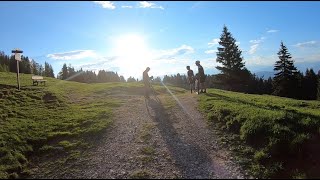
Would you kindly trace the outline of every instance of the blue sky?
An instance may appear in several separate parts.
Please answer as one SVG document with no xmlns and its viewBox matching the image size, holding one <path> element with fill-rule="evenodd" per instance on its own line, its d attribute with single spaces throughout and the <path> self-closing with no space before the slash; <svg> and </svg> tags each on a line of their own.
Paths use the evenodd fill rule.
<svg viewBox="0 0 320 180">
<path fill-rule="evenodd" d="M 77 69 L 93 70 L 97 71 L 101 69 L 116 71 L 127 78 L 131 75 L 141 79 L 142 72 L 147 66 L 151 67 L 150 75 L 159 76 L 166 74 L 186 73 L 185 66 L 190 65 L 192 69 L 196 71 L 195 61 L 199 59 L 205 69 L 205 73 L 212 74 L 219 72 L 215 69 L 216 59 L 217 41 L 221 34 L 224 23 L 237 40 L 248 69 L 252 71 L 267 70 L 272 71 L 273 64 L 276 60 L 281 40 L 287 46 L 297 64 L 312 64 L 320 62 L 320 11 L 320 2 L 267 2 L 250 2 L 180 1 L 114 1 L 42 2 L 11 2 L 0 2 L 0 14 L 2 25 L 0 51 L 10 54 L 12 49 L 19 48 L 23 50 L 25 55 L 43 64 L 46 60 L 53 66 L 55 75 L 61 70 L 63 63 L 71 64 Z"/>
</svg>

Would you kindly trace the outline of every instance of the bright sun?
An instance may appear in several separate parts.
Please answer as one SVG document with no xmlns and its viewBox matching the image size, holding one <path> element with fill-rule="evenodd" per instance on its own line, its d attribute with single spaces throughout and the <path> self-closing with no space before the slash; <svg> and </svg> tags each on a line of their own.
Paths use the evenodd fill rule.
<svg viewBox="0 0 320 180">
<path fill-rule="evenodd" d="M 117 64 L 122 70 L 122 74 L 123 72 L 125 76 L 134 76 L 138 77 L 146 67 L 151 65 L 151 54 L 150 50 L 147 45 L 145 40 L 142 36 L 135 34 L 126 34 L 128 35 L 123 35 L 119 37 L 115 38 L 114 45 L 114 51 L 113 51 L 118 58 Z"/>
<path fill-rule="evenodd" d="M 128 58 L 140 58 L 145 57 L 146 54 L 148 54 L 148 49 L 146 44 L 144 38 L 138 35 L 134 34 L 130 34 L 128 35 L 124 35 L 116 39 L 115 46 L 115 50 L 117 55 Z"/>
</svg>

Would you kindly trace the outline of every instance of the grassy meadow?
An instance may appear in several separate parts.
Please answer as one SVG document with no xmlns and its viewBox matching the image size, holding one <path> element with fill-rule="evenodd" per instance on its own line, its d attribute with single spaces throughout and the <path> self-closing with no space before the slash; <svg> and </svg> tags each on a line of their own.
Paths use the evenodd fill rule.
<svg viewBox="0 0 320 180">
<path fill-rule="evenodd" d="M 56 161 L 51 163 L 64 163 L 81 157 L 84 150 L 92 146 L 94 141 L 98 139 L 103 132 L 108 131 L 114 121 L 113 115 L 116 108 L 126 103 L 126 95 L 143 95 L 143 83 L 105 83 L 87 84 L 60 80 L 46 77 L 46 85 L 32 86 L 31 74 L 20 74 L 21 90 L 16 89 L 16 74 L 0 72 L 0 178 L 20 178 L 29 177 L 32 172 L 29 167 L 37 163 L 43 157 L 49 161 L 50 157 Z M 320 177 L 319 171 L 320 165 L 320 147 L 319 143 L 320 137 L 320 101 L 311 101 L 297 100 L 267 95 L 255 95 L 232 92 L 214 89 L 208 89 L 208 93 L 199 95 L 200 109 L 206 116 L 210 125 L 214 124 L 215 131 L 219 136 L 218 142 L 227 147 L 235 154 L 236 159 L 253 177 L 264 178 L 309 178 Z M 170 87 L 171 92 L 178 96 L 189 91 L 180 88 Z M 157 94 L 168 94 L 166 88 L 160 85 L 154 85 Z M 167 95 L 168 102 L 174 100 Z M 118 95 L 124 95 L 122 99 Z M 56 156 L 62 158 L 56 160 Z"/>
<path fill-rule="evenodd" d="M 92 145 L 91 141 L 96 138 L 112 124 L 113 109 L 126 103 L 126 100 L 113 97 L 114 94 L 134 94 L 143 95 L 142 87 L 142 83 L 107 83 L 87 84 L 61 80 L 44 77 L 47 80 L 46 85 L 32 86 L 31 74 L 20 74 L 21 91 L 17 90 L 16 74 L 0 72 L 0 174 L 0 178 L 11 178 L 28 177 L 31 172 L 29 171 L 30 159 L 36 163 L 39 156 L 54 156 L 58 154 L 64 157 L 64 161 L 68 161 L 81 156 L 82 149 L 86 149 Z M 164 87 L 154 86 L 155 90 L 160 93 L 166 91 Z M 180 88 L 175 88 L 176 91 L 183 92 Z"/>
<path fill-rule="evenodd" d="M 255 95 L 232 92 L 214 89 L 210 89 L 207 94 L 200 96 L 200 108 L 205 114 L 210 124 L 215 124 L 221 136 L 219 139 L 235 153 L 238 161 L 249 170 L 249 173 L 255 177 L 262 178 L 271 178 L 275 177 L 282 178 L 302 178 L 319 177 L 319 153 L 320 148 L 319 144 L 320 136 L 320 101 L 309 101 L 297 100 L 267 95 Z"/>
</svg>

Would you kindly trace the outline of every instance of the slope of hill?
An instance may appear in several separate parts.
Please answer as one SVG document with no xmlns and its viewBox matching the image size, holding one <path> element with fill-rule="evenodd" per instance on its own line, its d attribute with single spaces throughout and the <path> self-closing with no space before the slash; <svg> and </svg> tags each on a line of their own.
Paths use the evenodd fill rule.
<svg viewBox="0 0 320 180">
<path fill-rule="evenodd" d="M 318 153 L 320 149 L 319 143 L 320 137 L 320 101 L 305 101 L 266 95 L 254 95 L 218 90 L 210 90 L 206 95 L 200 97 L 201 110 L 207 115 L 209 122 L 217 125 L 221 132 L 226 132 L 224 139 L 225 143 L 229 144 L 238 156 L 238 160 L 250 170 L 254 177 L 264 178 L 273 177 L 283 177 L 290 178 L 305 177 L 312 178 L 319 177 L 320 164 L 319 163 L 320 157 Z"/>
<path fill-rule="evenodd" d="M 0 122 L 1 126 L 0 133 L 0 178 L 13 178 L 27 176 L 29 173 L 26 167 L 29 163 L 30 157 L 36 157 L 36 155 L 60 154 L 70 159 L 79 157 L 82 149 L 90 146 L 90 142 L 93 135 L 97 135 L 104 131 L 112 123 L 113 109 L 126 102 L 110 97 L 105 97 L 104 91 L 111 93 L 116 92 L 120 92 L 129 90 L 142 92 L 142 84 L 136 83 L 117 83 L 95 84 L 86 84 L 59 80 L 45 77 L 47 81 L 46 86 L 32 86 L 31 74 L 20 74 L 21 88 L 19 92 L 16 87 L 16 74 L 0 72 Z M 38 160 L 34 159 L 31 161 L 35 162 Z"/>
</svg>

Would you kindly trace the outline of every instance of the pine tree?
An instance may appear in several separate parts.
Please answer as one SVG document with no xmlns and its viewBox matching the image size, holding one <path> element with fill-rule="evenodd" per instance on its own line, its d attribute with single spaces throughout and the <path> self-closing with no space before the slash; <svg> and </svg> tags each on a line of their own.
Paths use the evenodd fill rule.
<svg viewBox="0 0 320 180">
<path fill-rule="evenodd" d="M 44 72 L 44 76 L 49 77 L 50 68 L 48 63 L 46 61 L 45 63 Z"/>
<path fill-rule="evenodd" d="M 135 78 L 130 76 L 127 80 L 127 82 L 136 82 L 136 79 Z"/>
<path fill-rule="evenodd" d="M 217 62 L 222 64 L 222 66 L 217 66 L 216 68 L 222 72 L 217 76 L 221 83 L 225 86 L 227 90 L 238 91 L 243 91 L 245 86 L 246 86 L 250 77 L 248 74 L 249 71 L 245 69 L 244 68 L 245 65 L 241 56 L 242 51 L 237 47 L 239 46 L 235 44 L 236 42 L 232 35 L 228 30 L 226 26 L 224 26 L 223 31 L 221 35 L 219 43 L 222 47 L 218 47 L 217 57 L 216 60 Z"/>
<path fill-rule="evenodd" d="M 66 80 L 67 79 L 69 75 L 68 74 L 68 69 L 66 63 L 64 63 L 60 74 L 62 74 L 60 76 L 62 80 Z"/>
<path fill-rule="evenodd" d="M 39 70 L 38 66 L 39 68 L 39 64 L 34 60 L 31 60 L 31 65 L 30 63 L 31 67 L 31 73 L 35 75 L 39 75 L 38 68 Z"/>
<path fill-rule="evenodd" d="M 315 100 L 317 98 L 317 94 L 318 78 L 316 74 L 315 73 L 312 68 L 309 71 L 307 68 L 303 83 L 303 87 L 304 91 L 303 90 L 304 99 L 313 100 Z"/>
<path fill-rule="evenodd" d="M 97 77 L 98 82 L 102 83 L 107 82 L 107 74 L 105 70 L 99 70 Z"/>
<path fill-rule="evenodd" d="M 121 75 L 120 78 L 120 82 L 126 82 L 125 78 Z"/>
<path fill-rule="evenodd" d="M 287 47 L 281 41 L 280 49 L 278 53 L 279 60 L 275 62 L 274 71 L 276 71 L 275 75 L 273 79 L 273 94 L 276 95 L 286 97 L 296 98 L 298 94 L 299 90 L 299 87 L 301 83 L 299 81 L 299 73 L 298 73 L 293 61 L 291 55 L 288 51 Z"/>
<path fill-rule="evenodd" d="M 49 65 L 49 77 L 50 77 L 54 78 L 55 76 L 54 75 L 54 71 L 51 65 Z"/>
<path fill-rule="evenodd" d="M 320 100 L 320 76 L 318 76 L 318 81 L 317 94 L 317 99 Z"/>
</svg>

